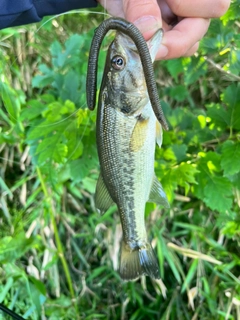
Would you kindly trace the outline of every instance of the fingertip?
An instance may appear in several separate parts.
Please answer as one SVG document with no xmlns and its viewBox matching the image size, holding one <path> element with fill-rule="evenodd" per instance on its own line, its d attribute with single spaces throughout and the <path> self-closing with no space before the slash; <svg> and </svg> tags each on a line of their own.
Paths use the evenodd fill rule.
<svg viewBox="0 0 240 320">
<path fill-rule="evenodd" d="M 164 45 L 161 44 L 159 48 L 158 53 L 157 53 L 155 61 L 156 60 L 163 60 L 167 58 L 169 52 L 168 48 Z"/>
<path fill-rule="evenodd" d="M 163 39 L 162 44 L 168 48 L 168 52 L 164 59 L 164 60 L 168 59 L 172 59 L 194 54 L 198 47 L 198 43 L 202 38 L 205 34 L 208 28 L 209 24 L 209 19 L 193 18 L 186 18 L 179 22 L 172 30 L 165 32 Z"/>
<path fill-rule="evenodd" d="M 160 28 L 162 28 L 162 22 L 161 13 L 160 9 L 156 0 L 144 0 L 146 1 L 138 0 L 123 0 L 123 8 L 126 20 L 130 22 L 134 23 L 141 32 L 146 40 L 147 40 Z"/>
<path fill-rule="evenodd" d="M 193 55 L 198 51 L 199 45 L 199 41 L 193 45 L 185 54 L 184 57 L 189 57 Z"/>
<path fill-rule="evenodd" d="M 161 28 L 162 26 L 161 20 L 157 17 L 147 15 L 149 16 L 143 16 L 139 18 L 133 22 L 134 24 L 140 31 L 143 35 L 146 40 L 148 40 L 156 31 L 157 30 Z"/>
<path fill-rule="evenodd" d="M 229 7 L 231 2 L 230 0 L 217 0 L 213 1 L 205 0 L 198 1 L 200 0 L 187 0 L 183 1 L 179 0 L 166 0 L 173 13 L 177 16 L 185 17 L 200 18 L 216 18 L 220 17 L 224 14 L 225 14 Z"/>
<path fill-rule="evenodd" d="M 225 14 L 229 8 L 231 1 L 227 0 L 218 0 L 218 5 L 214 7 L 212 15 L 212 18 L 218 18 Z"/>
<path fill-rule="evenodd" d="M 157 1 L 153 0 L 144 0 L 146 1 L 138 0 L 123 0 L 123 8 L 125 15 L 126 19 L 130 21 L 131 22 L 133 22 L 138 19 L 145 16 L 150 16 L 161 17 L 161 13 Z"/>
</svg>

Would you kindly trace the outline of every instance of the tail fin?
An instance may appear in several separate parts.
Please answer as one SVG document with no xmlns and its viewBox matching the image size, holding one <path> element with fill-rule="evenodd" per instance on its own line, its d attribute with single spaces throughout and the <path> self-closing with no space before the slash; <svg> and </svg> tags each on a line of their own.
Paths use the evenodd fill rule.
<svg viewBox="0 0 240 320">
<path fill-rule="evenodd" d="M 158 279 L 160 278 L 159 273 L 159 268 L 157 260 L 151 244 L 149 243 L 140 246 L 140 245 L 135 246 L 133 250 L 130 246 L 123 241 L 121 247 L 120 267 L 119 272 L 122 279 L 128 281 L 136 279 L 142 275 L 147 275 L 153 278 Z"/>
</svg>

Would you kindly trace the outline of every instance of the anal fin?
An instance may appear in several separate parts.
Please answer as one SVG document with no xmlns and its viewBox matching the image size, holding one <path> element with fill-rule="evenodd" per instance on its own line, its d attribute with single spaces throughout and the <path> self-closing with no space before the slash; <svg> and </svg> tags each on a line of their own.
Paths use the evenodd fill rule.
<svg viewBox="0 0 240 320">
<path fill-rule="evenodd" d="M 98 210 L 101 214 L 104 214 L 113 204 L 114 206 L 114 202 L 111 197 L 103 180 L 101 172 L 100 174 L 97 183 L 96 188 L 94 200 L 95 200 L 95 205 Z"/>
<path fill-rule="evenodd" d="M 156 176 L 154 174 L 153 179 L 151 191 L 150 193 L 148 202 L 151 202 L 164 206 L 165 208 L 169 208 L 170 206 L 166 195 L 161 184 L 158 180 Z"/>
</svg>

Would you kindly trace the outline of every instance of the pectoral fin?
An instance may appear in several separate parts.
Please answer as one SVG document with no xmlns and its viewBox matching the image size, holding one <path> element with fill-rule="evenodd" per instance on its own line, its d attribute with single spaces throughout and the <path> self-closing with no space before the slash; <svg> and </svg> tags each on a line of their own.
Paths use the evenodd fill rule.
<svg viewBox="0 0 240 320">
<path fill-rule="evenodd" d="M 160 123 L 156 120 L 156 141 L 159 147 L 161 147 L 162 143 L 162 127 Z"/>
<path fill-rule="evenodd" d="M 143 146 L 146 140 L 148 125 L 148 123 L 149 119 L 144 119 L 144 118 L 137 121 L 133 130 L 130 140 L 130 147 L 131 151 L 136 152 L 138 152 Z"/>
<path fill-rule="evenodd" d="M 150 193 L 148 202 L 153 202 L 160 205 L 164 206 L 165 208 L 169 208 L 170 206 L 166 195 L 164 191 L 162 186 L 155 175 L 154 174 L 152 185 L 151 191 Z"/>
<path fill-rule="evenodd" d="M 162 41 L 163 34 L 163 30 L 161 29 L 159 30 L 158 30 L 148 42 L 147 42 L 151 57 L 152 62 L 154 62 L 156 56 L 159 48 Z"/>
<path fill-rule="evenodd" d="M 103 180 L 101 172 L 100 174 L 97 182 L 95 196 L 94 198 L 96 207 L 100 213 L 100 214 L 104 214 L 113 204 L 114 206 L 114 202 L 111 197 Z"/>
</svg>

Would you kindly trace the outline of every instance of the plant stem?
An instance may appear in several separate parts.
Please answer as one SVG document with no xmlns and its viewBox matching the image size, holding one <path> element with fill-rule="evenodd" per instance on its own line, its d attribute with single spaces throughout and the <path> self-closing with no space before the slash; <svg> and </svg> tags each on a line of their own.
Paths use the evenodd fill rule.
<svg viewBox="0 0 240 320">
<path fill-rule="evenodd" d="M 46 185 L 43 178 L 39 167 L 36 167 L 37 172 L 41 185 L 46 201 L 49 205 L 49 211 L 54 232 L 55 240 L 56 242 L 58 255 L 62 263 L 64 271 L 67 281 L 70 293 L 72 299 L 75 299 L 75 295 L 71 278 L 68 266 L 65 258 L 61 241 L 59 235 L 55 218 L 52 200 L 49 195 Z"/>
</svg>

